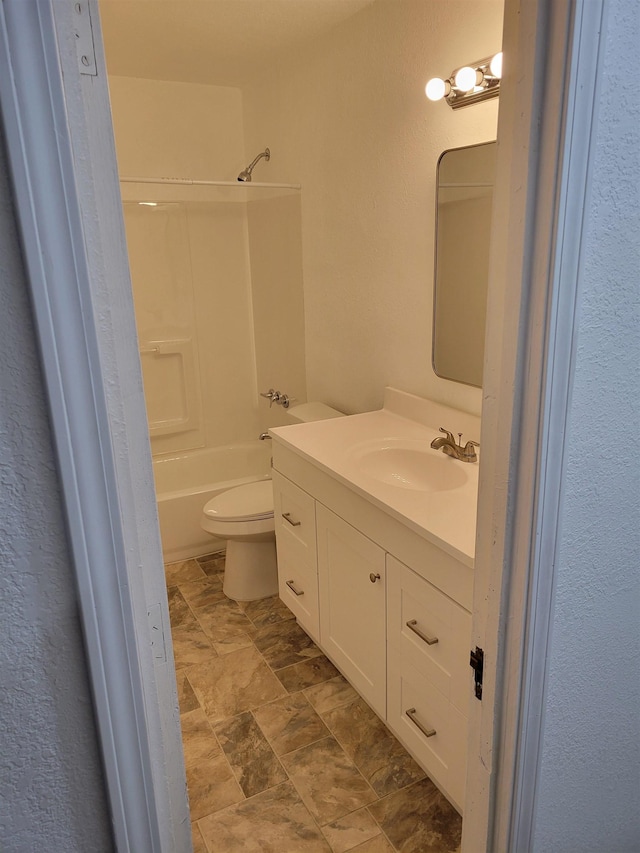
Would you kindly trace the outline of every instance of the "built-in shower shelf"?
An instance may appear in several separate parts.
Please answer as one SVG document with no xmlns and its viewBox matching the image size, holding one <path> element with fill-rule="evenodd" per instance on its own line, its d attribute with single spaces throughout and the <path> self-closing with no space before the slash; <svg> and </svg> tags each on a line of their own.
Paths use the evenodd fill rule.
<svg viewBox="0 0 640 853">
<path fill-rule="evenodd" d="M 168 202 L 233 202 L 240 203 L 284 196 L 299 193 L 301 189 L 301 184 L 255 182 L 221 181 L 202 181 L 178 178 L 120 177 L 122 201 L 151 205 Z"/>
</svg>

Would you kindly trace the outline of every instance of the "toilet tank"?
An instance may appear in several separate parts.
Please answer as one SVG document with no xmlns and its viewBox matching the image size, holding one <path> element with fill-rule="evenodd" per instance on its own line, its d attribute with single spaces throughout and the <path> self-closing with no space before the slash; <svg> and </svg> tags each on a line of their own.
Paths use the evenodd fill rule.
<svg viewBox="0 0 640 853">
<path fill-rule="evenodd" d="M 321 402 L 309 402 L 289 407 L 286 411 L 289 419 L 296 423 L 311 422 L 346 416 L 343 413 Z"/>
</svg>

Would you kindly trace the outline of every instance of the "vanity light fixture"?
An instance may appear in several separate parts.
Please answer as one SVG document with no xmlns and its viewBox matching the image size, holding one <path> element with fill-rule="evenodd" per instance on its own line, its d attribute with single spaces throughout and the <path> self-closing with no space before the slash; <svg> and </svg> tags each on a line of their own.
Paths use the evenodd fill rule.
<svg viewBox="0 0 640 853">
<path fill-rule="evenodd" d="M 433 78 L 426 83 L 425 92 L 428 99 L 435 101 L 445 99 L 450 106 L 455 109 L 498 96 L 499 92 L 502 73 L 502 51 L 492 56 L 454 70 L 448 79 Z"/>
</svg>

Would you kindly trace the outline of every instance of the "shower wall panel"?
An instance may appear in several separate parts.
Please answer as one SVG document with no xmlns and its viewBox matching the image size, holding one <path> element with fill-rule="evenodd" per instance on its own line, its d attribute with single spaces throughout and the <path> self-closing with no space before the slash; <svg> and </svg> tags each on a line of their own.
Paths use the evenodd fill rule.
<svg viewBox="0 0 640 853">
<path fill-rule="evenodd" d="M 125 204 L 125 217 L 153 455 L 254 439 L 259 431 L 254 338 L 246 203 L 240 202 L 194 202 L 186 199 L 164 202 L 154 192 L 154 184 L 146 184 L 143 196 Z M 241 94 L 239 89 L 162 81 L 111 77 L 110 88 L 120 175 L 132 177 L 229 180 L 245 165 Z"/>
<path fill-rule="evenodd" d="M 252 200 L 247 203 L 257 372 L 258 384 L 262 391 L 272 387 L 298 400 L 306 400 L 305 346 L 304 341 L 304 309 L 302 265 L 301 195 L 295 194 L 262 200 Z M 287 423 L 286 413 L 278 406 L 260 408 L 261 430 Z"/>
</svg>

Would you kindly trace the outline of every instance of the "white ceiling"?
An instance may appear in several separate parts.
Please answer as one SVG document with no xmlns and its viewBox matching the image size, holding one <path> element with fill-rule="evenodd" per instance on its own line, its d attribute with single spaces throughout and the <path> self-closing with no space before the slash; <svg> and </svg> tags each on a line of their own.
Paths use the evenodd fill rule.
<svg viewBox="0 0 640 853">
<path fill-rule="evenodd" d="M 282 49 L 321 34 L 355 14 L 375 0 L 100 0 L 100 12 L 109 74 L 230 86 L 241 85 Z"/>
</svg>

